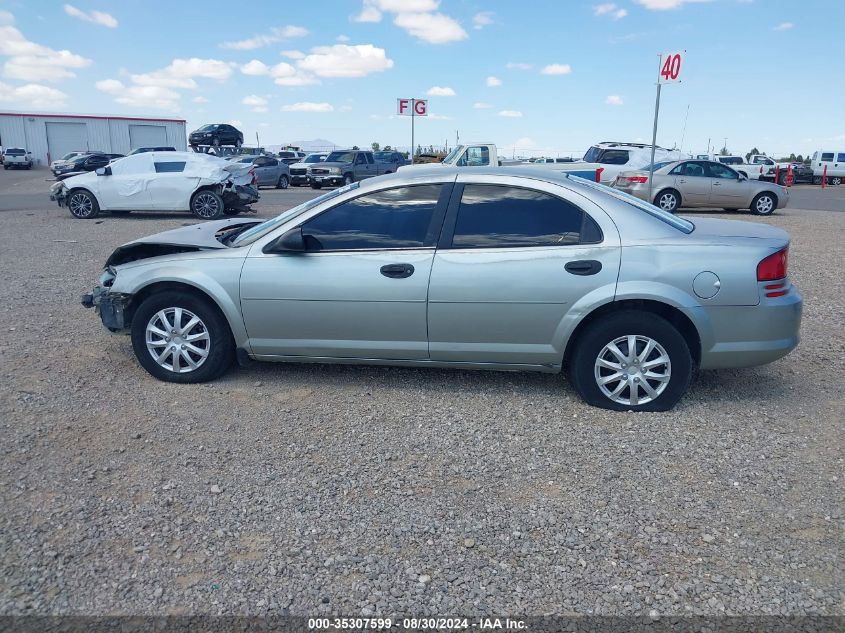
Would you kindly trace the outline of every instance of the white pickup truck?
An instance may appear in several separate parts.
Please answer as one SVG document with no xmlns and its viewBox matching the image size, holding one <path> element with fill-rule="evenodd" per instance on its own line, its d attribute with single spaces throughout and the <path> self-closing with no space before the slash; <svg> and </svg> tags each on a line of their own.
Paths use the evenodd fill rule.
<svg viewBox="0 0 845 633">
<path fill-rule="evenodd" d="M 751 180 L 762 180 L 774 182 L 776 171 L 779 165 L 774 159 L 762 154 L 752 154 L 747 160 L 741 156 L 724 156 L 716 154 L 703 154 L 695 157 L 700 160 L 709 160 L 727 165 L 736 171 L 744 175 Z M 785 170 L 788 166 L 788 162 L 779 166 Z"/>
<path fill-rule="evenodd" d="M 651 146 L 642 144 L 613 142 L 603 142 L 591 146 L 582 160 L 564 163 L 538 162 L 530 163 L 499 157 L 495 143 L 472 143 L 457 146 L 443 159 L 442 164 L 465 167 L 497 165 L 502 166 L 518 166 L 534 169 L 549 169 L 560 172 L 564 172 L 594 180 L 598 172 L 601 184 L 611 185 L 622 171 L 645 168 L 649 165 L 651 158 Z M 655 150 L 655 162 L 678 160 L 688 157 L 675 150 L 658 147 Z"/>
<path fill-rule="evenodd" d="M 494 143 L 471 143 L 456 146 L 440 163 L 431 163 L 401 166 L 399 170 L 413 169 L 434 164 L 446 165 L 460 167 L 481 167 L 494 166 L 513 167 L 517 166 L 532 169 L 544 169 L 567 173 L 594 180 L 596 175 L 596 171 L 601 165 L 578 162 L 556 163 L 525 163 L 520 160 L 500 157 Z"/>
<path fill-rule="evenodd" d="M 4 169 L 8 170 L 13 167 L 19 169 L 31 169 L 33 165 L 33 159 L 31 154 L 28 150 L 21 148 L 7 148 L 4 153 Z"/>
</svg>

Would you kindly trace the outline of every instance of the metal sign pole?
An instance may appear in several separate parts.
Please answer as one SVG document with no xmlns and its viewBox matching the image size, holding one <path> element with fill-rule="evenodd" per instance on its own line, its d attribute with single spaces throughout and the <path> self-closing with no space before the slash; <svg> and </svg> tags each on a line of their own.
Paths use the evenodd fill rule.
<svg viewBox="0 0 845 633">
<path fill-rule="evenodd" d="M 415 109 L 415 104 L 416 100 L 412 98 L 411 101 L 412 116 L 411 117 L 412 122 L 411 127 L 411 148 L 410 155 L 411 165 L 415 164 L 414 163 L 415 152 L 414 137 Z"/>
<path fill-rule="evenodd" d="M 651 159 L 649 169 L 648 192 L 648 202 L 653 204 L 653 181 L 654 165 L 656 146 L 656 139 L 660 101 L 661 88 L 660 75 L 658 75 L 655 107 L 652 142 L 651 155 Z M 659 73 L 662 63 L 662 54 L 659 56 L 660 60 L 658 65 Z"/>
</svg>

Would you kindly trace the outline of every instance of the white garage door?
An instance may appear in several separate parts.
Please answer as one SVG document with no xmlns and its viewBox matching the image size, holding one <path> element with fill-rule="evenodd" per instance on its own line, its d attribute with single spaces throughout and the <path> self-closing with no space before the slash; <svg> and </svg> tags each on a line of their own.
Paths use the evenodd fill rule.
<svg viewBox="0 0 845 633">
<path fill-rule="evenodd" d="M 167 140 L 166 127 L 158 125 L 151 125 L 129 124 L 130 148 L 132 150 L 145 147 L 167 146 Z"/>
<path fill-rule="evenodd" d="M 47 122 L 46 126 L 48 146 L 48 150 L 51 160 L 56 160 L 61 158 L 66 154 L 75 151 L 82 151 L 89 150 L 88 141 L 87 127 L 85 123 L 52 122 Z"/>
</svg>

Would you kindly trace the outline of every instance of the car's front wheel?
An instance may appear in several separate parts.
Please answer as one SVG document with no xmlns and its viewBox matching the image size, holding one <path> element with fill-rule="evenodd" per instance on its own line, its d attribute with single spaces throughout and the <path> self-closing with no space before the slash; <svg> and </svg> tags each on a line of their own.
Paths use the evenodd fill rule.
<svg viewBox="0 0 845 633">
<path fill-rule="evenodd" d="M 752 201 L 750 209 L 753 214 L 758 215 L 770 215 L 777 209 L 777 200 L 773 193 L 764 192 L 757 195 Z"/>
<path fill-rule="evenodd" d="M 591 324 L 580 334 L 570 361 L 569 374 L 575 389 L 591 405 L 618 411 L 665 411 L 671 409 L 687 391 L 693 371 L 692 355 L 684 338 L 676 328 L 665 319 L 653 313 L 625 310 L 605 316 Z"/>
<path fill-rule="evenodd" d="M 673 214 L 679 207 L 681 199 L 679 193 L 673 190 L 666 190 L 659 193 L 654 200 L 654 204 L 663 210 Z"/>
<path fill-rule="evenodd" d="M 321 189 L 322 185 L 319 183 L 315 182 L 311 184 L 311 188 L 316 190 Z"/>
<path fill-rule="evenodd" d="M 348 186 L 354 182 L 354 178 L 352 174 L 350 173 L 346 173 L 348 174 L 345 174 L 343 182 L 344 182 L 344 185 Z"/>
<path fill-rule="evenodd" d="M 151 375 L 163 381 L 183 383 L 193 383 L 204 382 L 219 377 L 231 366 L 234 355 L 234 344 L 228 324 L 218 309 L 207 299 L 184 292 L 167 291 L 151 295 L 141 303 L 132 319 L 131 338 L 134 351 L 140 363 Z"/>
<path fill-rule="evenodd" d="M 289 185 L 289 179 L 287 175 L 281 174 L 275 188 L 283 189 L 287 189 Z"/>
<path fill-rule="evenodd" d="M 830 179 L 830 184 L 837 186 L 841 184 L 842 182 L 842 178 L 840 177 L 834 177 Z"/>
<path fill-rule="evenodd" d="M 83 190 L 72 191 L 68 199 L 68 209 L 75 218 L 82 219 L 90 219 L 94 218 L 98 215 L 100 210 L 97 200 L 90 192 Z"/>
<path fill-rule="evenodd" d="M 191 201 L 191 211 L 198 217 L 205 220 L 212 220 L 220 218 L 224 212 L 224 203 L 221 197 L 213 191 L 203 190 L 194 194 Z"/>
</svg>

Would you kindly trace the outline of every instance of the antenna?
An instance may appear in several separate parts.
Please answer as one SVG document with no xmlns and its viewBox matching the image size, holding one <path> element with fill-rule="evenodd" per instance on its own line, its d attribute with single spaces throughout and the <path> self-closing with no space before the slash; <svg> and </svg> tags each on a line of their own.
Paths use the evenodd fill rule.
<svg viewBox="0 0 845 633">
<path fill-rule="evenodd" d="M 690 104 L 688 104 L 683 129 L 681 141 L 680 146 L 680 151 L 682 154 L 684 144 L 685 134 L 687 126 L 688 116 L 689 116 Z"/>
</svg>

